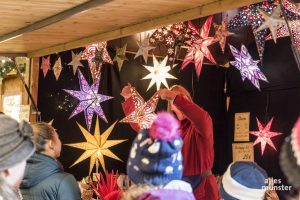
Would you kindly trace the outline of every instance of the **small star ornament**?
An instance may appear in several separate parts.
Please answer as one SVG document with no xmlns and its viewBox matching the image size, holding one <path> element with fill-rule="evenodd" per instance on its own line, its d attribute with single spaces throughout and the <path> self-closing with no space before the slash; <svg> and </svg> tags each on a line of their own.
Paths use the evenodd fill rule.
<svg viewBox="0 0 300 200">
<path fill-rule="evenodd" d="M 275 132 L 270 131 L 271 125 L 272 127 L 273 118 L 269 121 L 267 125 L 264 127 L 258 119 L 256 117 L 257 125 L 259 129 L 258 131 L 253 131 L 249 133 L 258 137 L 257 138 L 254 143 L 253 145 L 255 145 L 259 143 L 261 143 L 261 155 L 263 155 L 265 150 L 266 144 L 270 145 L 274 150 L 277 150 L 272 141 L 271 138 L 282 134 L 283 133 Z"/>
<path fill-rule="evenodd" d="M 150 83 L 147 89 L 147 92 L 156 82 L 156 86 L 157 92 L 160 88 L 162 83 L 165 87 L 169 88 L 168 84 L 166 80 L 167 79 L 178 79 L 169 73 L 170 69 L 171 71 L 171 66 L 167 66 L 168 56 L 166 56 L 162 62 L 159 62 L 153 54 L 153 65 L 155 66 L 143 66 L 151 73 L 149 74 L 143 78 L 141 79 L 151 79 Z"/>
<path fill-rule="evenodd" d="M 56 80 L 58 80 L 61 73 L 62 69 L 61 57 L 59 57 L 55 63 L 53 67 L 53 70 Z"/>
<path fill-rule="evenodd" d="M 135 59 L 140 56 L 142 56 L 145 62 L 146 63 L 147 63 L 148 55 L 150 50 L 155 49 L 155 47 L 154 46 L 150 46 L 150 41 L 149 43 L 150 37 L 148 34 L 142 41 L 143 42 L 137 41 L 137 43 L 139 47 L 139 48 L 136 54 L 135 55 L 134 59 Z"/>
<path fill-rule="evenodd" d="M 50 61 L 50 56 L 45 57 L 47 58 L 43 57 L 42 56 L 42 61 L 41 68 L 43 72 L 44 77 L 46 77 L 47 73 L 50 68 L 50 64 L 51 66 Z"/>
<path fill-rule="evenodd" d="M 214 38 L 219 42 L 223 55 L 224 54 L 225 48 L 227 37 L 228 37 L 235 34 L 231 32 L 230 32 L 227 27 L 228 27 L 228 17 L 226 16 L 220 25 L 218 25 L 214 23 L 214 27 L 216 31 L 215 30 L 215 34 Z"/>
<path fill-rule="evenodd" d="M 90 130 L 94 113 L 95 113 L 103 120 L 107 123 L 107 120 L 100 104 L 101 103 L 108 100 L 112 99 L 113 97 L 108 96 L 100 94 L 98 94 L 98 90 L 100 82 L 100 80 L 98 80 L 90 86 L 84 77 L 80 70 L 78 70 L 78 77 L 79 81 L 80 89 L 79 91 L 72 90 L 68 90 L 64 89 L 64 91 L 80 101 L 79 103 L 69 118 L 69 119 L 73 117 L 83 111 L 84 111 L 85 118 L 88 129 L 89 130 Z"/>
<path fill-rule="evenodd" d="M 117 62 L 118 68 L 120 72 L 124 61 L 129 59 L 126 58 L 126 54 L 125 56 L 126 52 L 127 44 L 126 44 L 121 48 L 117 48 L 116 51 L 116 55 L 113 60 L 115 62 Z"/>
<path fill-rule="evenodd" d="M 127 140 L 107 140 L 110 135 L 113 129 L 116 124 L 116 122 L 111 125 L 103 134 L 100 134 L 100 129 L 98 117 L 97 116 L 96 126 L 94 131 L 94 135 L 92 135 L 89 131 L 84 128 L 78 123 L 77 124 L 86 140 L 86 142 L 75 143 L 69 144 L 65 144 L 65 145 L 76 148 L 84 150 L 84 153 L 69 167 L 71 167 L 83 161 L 88 158 L 90 158 L 90 161 L 89 174 L 91 174 L 93 168 L 96 163 L 97 160 L 99 160 L 102 167 L 105 172 L 106 170 L 104 156 L 106 156 L 119 161 L 123 162 L 120 158 L 115 155 L 109 148 L 124 142 Z"/>
<path fill-rule="evenodd" d="M 82 52 L 81 52 L 77 54 L 75 54 L 72 50 L 72 61 L 69 63 L 67 64 L 72 66 L 74 75 L 76 74 L 77 68 L 80 67 L 78 66 L 83 67 L 82 63 L 80 61 L 82 56 Z"/>
</svg>

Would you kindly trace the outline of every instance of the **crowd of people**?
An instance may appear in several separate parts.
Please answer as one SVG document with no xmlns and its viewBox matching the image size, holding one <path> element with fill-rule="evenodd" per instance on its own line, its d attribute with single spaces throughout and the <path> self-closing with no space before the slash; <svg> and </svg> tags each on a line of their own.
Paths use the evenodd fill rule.
<svg viewBox="0 0 300 200">
<path fill-rule="evenodd" d="M 239 200 L 278 199 L 276 192 L 269 192 L 270 182 L 266 171 L 254 162 L 234 162 L 229 165 L 219 184 L 211 171 L 214 161 L 213 140 L 213 126 L 211 117 L 206 111 L 192 101 L 191 95 L 183 86 L 176 85 L 169 89 L 162 89 L 158 91 L 158 96 L 163 100 L 168 101 L 168 112 L 160 112 L 154 120 L 150 128 L 142 130 L 131 124 L 138 133 L 132 144 L 127 163 L 127 174 L 134 184 L 111 200 L 154 200 L 161 199 L 184 200 Z M 4 114 L 0 114 L 0 200 L 74 200 L 81 199 L 81 192 L 78 184 L 73 175 L 64 172 L 63 167 L 58 160 L 61 150 L 61 143 L 58 133 L 50 124 L 42 122 L 30 124 L 24 121 L 20 123 Z M 280 153 L 280 165 L 287 178 L 288 182 L 296 189 L 300 190 L 300 118 L 294 128 L 290 137 L 286 138 Z M 123 88 L 121 94 L 124 98 L 123 109 L 125 114 L 133 111 L 133 102 L 131 95 L 132 86 L 128 85 Z"/>
</svg>

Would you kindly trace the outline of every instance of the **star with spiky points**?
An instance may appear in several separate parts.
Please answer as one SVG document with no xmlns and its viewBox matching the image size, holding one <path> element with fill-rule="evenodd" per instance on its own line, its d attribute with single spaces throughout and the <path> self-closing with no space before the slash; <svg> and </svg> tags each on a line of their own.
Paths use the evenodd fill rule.
<svg viewBox="0 0 300 200">
<path fill-rule="evenodd" d="M 216 39 L 212 37 L 208 37 L 212 21 L 212 16 L 210 16 L 205 22 L 199 31 L 190 20 L 188 23 L 188 27 L 192 30 L 193 34 L 192 38 L 191 40 L 186 42 L 189 46 L 187 52 L 186 56 L 185 56 L 182 64 L 181 69 L 184 69 L 190 62 L 194 61 L 194 63 L 196 71 L 197 76 L 199 77 L 201 72 L 203 61 L 205 56 L 208 60 L 210 60 L 213 64 L 217 64 L 208 48 L 211 45 L 217 41 Z"/>
<path fill-rule="evenodd" d="M 81 52 L 77 54 L 75 54 L 72 50 L 71 54 L 72 52 L 72 60 L 69 64 L 68 62 L 68 65 L 72 65 L 74 75 L 76 74 L 77 68 L 80 67 L 78 66 L 83 67 L 82 63 L 80 61 L 82 56 L 82 52 Z"/>
<path fill-rule="evenodd" d="M 231 51 L 235 59 L 235 61 L 230 61 L 230 63 L 240 71 L 243 82 L 246 78 L 251 81 L 251 82 L 260 92 L 260 88 L 259 79 L 268 83 L 268 81 L 266 77 L 261 71 L 257 65 L 260 61 L 258 60 L 253 60 L 247 49 L 243 44 L 241 47 L 241 51 L 237 50 L 234 46 L 229 45 Z"/>
<path fill-rule="evenodd" d="M 148 34 L 141 42 L 139 41 L 137 41 L 137 43 L 139 47 L 139 48 L 134 58 L 134 59 L 138 57 L 139 56 L 143 56 L 143 58 L 146 64 L 147 64 L 148 55 L 150 50 L 155 49 L 155 47 L 154 46 L 150 46 L 150 41 L 149 43 L 150 37 Z"/>
<path fill-rule="evenodd" d="M 167 66 L 168 56 L 165 57 L 162 62 L 159 62 L 153 54 L 153 66 L 143 66 L 151 73 L 149 74 L 143 78 L 141 79 L 151 79 L 150 83 L 147 89 L 147 92 L 156 82 L 156 86 L 157 92 L 160 88 L 162 83 L 165 87 L 169 88 L 168 84 L 166 80 L 167 79 L 178 79 L 172 75 L 168 73 L 171 69 L 171 67 L 169 66 Z"/>
<path fill-rule="evenodd" d="M 230 32 L 227 27 L 228 27 L 228 17 L 226 16 L 220 25 L 214 23 L 214 27 L 216 31 L 215 30 L 215 34 L 214 38 L 218 41 L 219 41 L 220 46 L 223 54 L 224 54 L 225 47 L 227 38 L 229 36 L 234 35 L 234 33 Z"/>
<path fill-rule="evenodd" d="M 269 28 L 273 39 L 276 44 L 277 38 L 277 29 L 278 29 L 286 24 L 284 20 L 284 19 L 281 18 L 280 14 L 281 10 L 280 6 L 277 6 L 272 12 L 270 15 L 262 10 L 260 9 L 258 9 L 259 13 L 262 15 L 265 20 L 255 31 L 256 33 L 262 30 Z"/>
<path fill-rule="evenodd" d="M 131 87 L 130 86 L 131 96 L 133 101 L 134 107 L 134 111 L 132 112 L 120 121 L 122 123 L 135 123 L 139 125 L 139 129 L 141 130 L 150 128 L 154 119 L 155 119 L 156 115 L 154 112 L 156 108 L 159 98 L 158 94 L 156 93 L 147 101 L 144 100 L 141 95 L 137 92 L 135 88 Z"/>
<path fill-rule="evenodd" d="M 106 170 L 104 156 L 106 156 L 119 161 L 123 162 L 120 158 L 115 155 L 109 148 L 119 144 L 128 140 L 108 140 L 108 138 L 117 122 L 113 123 L 103 134 L 100 134 L 100 130 L 98 117 L 97 116 L 96 126 L 94 131 L 94 135 L 92 135 L 89 131 L 84 128 L 78 123 L 77 124 L 86 140 L 86 142 L 75 143 L 69 144 L 65 144 L 65 145 L 84 150 L 84 153 L 69 167 L 71 167 L 83 161 L 88 158 L 90 158 L 89 174 L 91 174 L 93 168 L 97 160 L 99 160 L 102 167 L 105 172 Z"/>
<path fill-rule="evenodd" d="M 117 62 L 118 68 L 120 72 L 124 61 L 129 59 L 126 58 L 126 54 L 125 56 L 126 52 L 127 45 L 126 43 L 123 47 L 119 48 L 116 49 L 116 55 L 113 60 L 115 62 Z"/>
<path fill-rule="evenodd" d="M 257 124 L 257 125 L 259 129 L 258 131 L 251 131 L 250 134 L 257 136 L 257 138 L 254 143 L 253 145 L 255 145 L 259 143 L 261 143 L 261 154 L 263 155 L 265 150 L 266 144 L 268 144 L 275 150 L 277 150 L 272 141 L 271 138 L 282 134 L 283 133 L 275 132 L 270 131 L 271 125 L 272 127 L 273 118 L 271 119 L 265 127 L 263 127 L 260 121 L 256 118 Z"/>
<path fill-rule="evenodd" d="M 46 77 L 47 73 L 50 68 L 50 64 L 51 66 L 50 61 L 50 56 L 45 57 L 47 58 L 42 57 L 42 61 L 41 68 L 43 72 L 44 77 Z"/>
<path fill-rule="evenodd" d="M 98 80 L 90 86 L 84 77 L 80 70 L 78 70 L 78 76 L 80 88 L 80 91 L 68 90 L 64 89 L 65 93 L 66 92 L 80 101 L 79 103 L 69 118 L 69 119 L 83 111 L 84 111 L 85 118 L 88 129 L 89 131 L 91 126 L 94 113 L 95 113 L 102 119 L 107 123 L 107 120 L 100 104 L 101 103 L 108 100 L 114 98 L 109 96 L 98 94 L 98 90 L 100 82 L 100 79 Z"/>
</svg>

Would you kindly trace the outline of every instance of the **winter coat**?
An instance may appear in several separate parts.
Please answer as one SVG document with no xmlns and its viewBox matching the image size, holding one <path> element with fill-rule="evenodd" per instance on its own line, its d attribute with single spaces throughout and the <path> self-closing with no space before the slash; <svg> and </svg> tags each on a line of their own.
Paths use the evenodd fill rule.
<svg viewBox="0 0 300 200">
<path fill-rule="evenodd" d="M 27 162 L 27 165 L 25 171 L 24 178 L 21 184 L 20 189 L 24 200 L 77 200 L 81 199 L 81 194 L 77 183 L 73 175 L 64 172 L 61 164 L 57 161 L 50 157 L 43 154 L 39 154 L 35 153 Z"/>
</svg>

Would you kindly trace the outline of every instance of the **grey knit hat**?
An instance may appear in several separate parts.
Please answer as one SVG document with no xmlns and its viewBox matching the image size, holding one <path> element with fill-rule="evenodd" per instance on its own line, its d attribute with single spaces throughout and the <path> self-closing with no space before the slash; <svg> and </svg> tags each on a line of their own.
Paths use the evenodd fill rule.
<svg viewBox="0 0 300 200">
<path fill-rule="evenodd" d="M 0 171 L 7 169 L 23 161 L 28 159 L 35 151 L 35 147 L 31 139 L 33 133 L 31 125 L 27 122 L 23 120 L 20 124 L 15 120 L 3 114 L 0 114 Z"/>
</svg>

